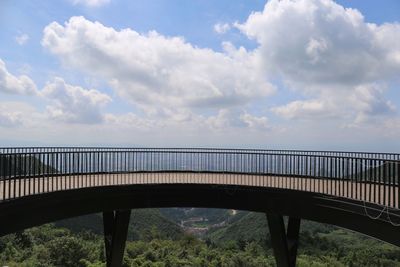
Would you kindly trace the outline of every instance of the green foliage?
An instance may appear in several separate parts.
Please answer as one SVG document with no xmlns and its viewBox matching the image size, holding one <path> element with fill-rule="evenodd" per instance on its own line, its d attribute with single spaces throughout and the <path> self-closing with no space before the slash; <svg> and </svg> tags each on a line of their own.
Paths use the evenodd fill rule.
<svg viewBox="0 0 400 267">
<path fill-rule="evenodd" d="M 342 229 L 334 226 L 316 223 L 303 220 L 301 226 L 298 266 L 400 266 L 400 249 L 396 247 L 351 231 Z M 239 220 L 223 228 L 210 232 L 206 238 L 207 242 L 214 246 L 225 248 L 227 250 L 231 249 L 236 242 L 238 249 L 247 249 L 246 243 L 250 242 L 254 242 L 264 248 L 267 254 L 271 254 L 268 226 L 265 214 L 253 213 L 248 213 Z"/>
<path fill-rule="evenodd" d="M 46 225 L 39 227 L 33 228 L 20 233 L 7 236 L 0 239 L 2 246 L 0 252 L 0 264 L 11 266 L 39 266 L 43 267 L 58 266 L 85 266 L 96 267 L 105 266 L 101 236 L 91 235 L 84 232 L 75 234 L 68 230 L 57 228 L 53 225 Z M 191 235 L 184 235 L 181 239 L 175 240 L 155 238 L 147 241 L 127 241 L 126 250 L 124 261 L 124 266 L 160 266 L 164 267 L 187 266 L 213 266 L 217 267 L 242 266 L 256 267 L 261 266 L 274 266 L 274 261 L 272 255 L 266 255 L 262 247 L 255 243 L 247 243 L 245 248 L 241 250 L 236 245 L 232 245 L 229 249 L 221 247 L 212 247 Z"/>
<path fill-rule="evenodd" d="M 168 228 L 171 224 L 178 227 L 164 217 L 156 210 L 139 210 L 132 213 L 132 221 L 137 223 L 130 224 L 131 240 L 127 242 L 123 267 L 140 266 L 180 267 L 178 266 L 251 267 L 275 266 L 275 261 L 269 243 L 268 229 L 265 214 L 243 213 L 240 217 L 223 227 L 213 231 L 203 240 Z M 103 236 L 89 229 L 76 227 L 71 230 L 52 224 L 47 224 L 0 238 L 0 266 L 45 267 L 59 266 L 96 267 L 105 267 Z M 298 267 L 349 266 L 380 266 L 385 267 L 400 266 L 400 250 L 395 247 L 355 233 L 335 227 L 304 221 L 301 227 Z M 80 220 L 89 225 L 91 216 Z M 150 221 L 140 220 L 138 216 L 143 216 Z M 139 232 L 140 228 L 146 229 Z"/>
<path fill-rule="evenodd" d="M 139 209 L 131 211 L 131 223 L 129 229 L 128 240 L 142 240 L 163 239 L 170 239 L 175 240 L 179 239 L 183 236 L 183 232 L 181 228 L 176 224 L 166 218 L 162 215 L 158 209 Z"/>
<path fill-rule="evenodd" d="M 132 210 L 128 234 L 128 240 L 151 240 L 155 238 L 167 239 L 171 239 L 175 240 L 180 239 L 183 235 L 182 229 L 176 224 L 163 216 L 158 209 L 138 209 L 136 210 Z M 55 222 L 55 226 L 66 228 L 77 234 L 83 231 L 89 231 L 95 234 L 102 235 L 103 233 L 103 223 L 101 214 L 93 214 Z"/>
<path fill-rule="evenodd" d="M 75 235 L 68 230 L 64 229 L 56 228 L 52 224 L 48 224 L 30 229 L 0 238 L 0 244 L 4 244 L 0 248 L 0 265 L 15 266 L 40 266 L 44 267 L 51 266 L 61 266 L 65 267 L 72 266 L 87 266 L 87 262 L 95 262 L 98 258 L 100 261 L 100 252 L 104 248 L 100 245 L 102 240 L 100 236 L 90 235 L 84 233 L 81 235 Z"/>
<path fill-rule="evenodd" d="M 243 243 L 250 241 L 255 241 L 261 244 L 265 245 L 270 243 L 269 238 L 268 227 L 265 214 L 256 213 L 248 213 L 242 217 L 238 220 L 231 224 L 226 227 L 213 230 L 211 230 L 207 237 L 214 243 L 218 245 L 222 245 L 231 240 L 243 245 Z"/>
<path fill-rule="evenodd" d="M 88 259 L 91 255 L 90 247 L 86 246 L 82 240 L 75 237 L 68 236 L 64 236 L 55 239 L 49 242 L 46 246 L 48 250 L 49 260 L 54 266 L 84 266 L 82 259 Z"/>
<path fill-rule="evenodd" d="M 90 231 L 96 234 L 101 235 L 103 234 L 103 221 L 102 214 L 92 214 L 88 215 L 72 218 L 67 219 L 55 222 L 54 224 L 58 227 L 66 228 L 70 230 L 75 233 L 78 233 L 84 231 Z"/>
<path fill-rule="evenodd" d="M 196 217 L 200 217 L 207 218 L 207 224 L 217 224 L 225 221 L 229 221 L 233 219 L 239 219 L 241 214 L 247 214 L 247 212 L 240 212 L 239 211 L 240 215 L 232 216 L 230 210 L 223 209 L 203 208 L 164 208 L 160 210 L 161 214 L 167 218 L 179 224 L 183 220 L 187 220 Z"/>
</svg>

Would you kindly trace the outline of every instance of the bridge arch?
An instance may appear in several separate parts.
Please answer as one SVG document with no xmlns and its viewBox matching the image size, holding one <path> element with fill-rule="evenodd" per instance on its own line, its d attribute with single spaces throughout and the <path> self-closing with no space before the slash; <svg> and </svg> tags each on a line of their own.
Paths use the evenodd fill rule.
<svg viewBox="0 0 400 267">
<path fill-rule="evenodd" d="M 288 229 L 286 234 L 283 224 L 282 215 L 336 225 L 362 233 L 396 245 L 400 247 L 400 232 L 396 224 L 400 222 L 399 193 L 400 156 L 396 154 L 343 152 L 207 149 L 144 149 L 90 148 L 8 148 L 0 150 L 0 235 L 61 219 L 98 212 L 110 212 L 116 210 L 128 210 L 136 208 L 169 207 L 204 207 L 225 208 L 264 212 L 269 215 L 270 227 L 279 234 L 272 238 L 278 266 L 293 266 L 293 253 L 286 243 L 292 231 Z M 119 223 L 117 213 L 108 214 L 110 225 Z M 294 227 L 294 236 L 298 235 L 298 227 Z M 106 239 L 106 247 L 113 245 Z M 121 259 L 121 249 L 117 250 Z"/>
<path fill-rule="evenodd" d="M 65 191 L 60 191 L 26 197 L 0 205 L 0 236 L 27 228 L 67 218 L 106 211 L 145 208 L 182 207 L 217 208 L 232 209 L 279 214 L 294 217 L 335 225 L 362 233 L 396 245 L 400 247 L 400 232 L 398 227 L 388 222 L 385 215 L 373 220 L 369 216 L 377 216 L 383 207 L 358 201 L 349 202 L 339 198 L 328 198 L 322 195 L 309 192 L 296 192 L 286 189 L 242 186 L 222 185 L 194 184 L 141 184 L 137 185 L 107 186 L 95 188 L 91 187 Z M 391 209 L 390 214 L 392 222 L 400 222 L 400 212 Z"/>
</svg>

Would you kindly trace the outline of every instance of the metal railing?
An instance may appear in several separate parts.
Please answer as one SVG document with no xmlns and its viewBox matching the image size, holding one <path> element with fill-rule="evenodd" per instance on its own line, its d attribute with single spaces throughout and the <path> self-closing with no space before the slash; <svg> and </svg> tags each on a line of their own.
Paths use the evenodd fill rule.
<svg viewBox="0 0 400 267">
<path fill-rule="evenodd" d="M 400 208 L 400 185 L 399 181 L 400 171 L 400 154 L 390 153 L 349 152 L 335 151 L 268 150 L 254 149 L 163 148 L 110 148 L 88 147 L 22 147 L 18 148 L 0 148 L 0 202 L 26 196 L 48 192 L 94 186 L 111 185 L 134 182 L 132 174 L 164 173 L 180 173 L 185 172 L 217 174 L 230 179 L 222 181 L 231 184 L 238 183 L 253 186 L 267 186 L 313 192 L 370 202 L 394 208 Z M 176 180 L 158 175 L 156 180 L 146 175 L 149 183 L 181 183 L 183 180 Z M 115 175 L 131 174 L 130 179 L 114 183 Z M 241 174 L 241 181 L 232 179 Z M 183 182 L 192 183 L 192 179 Z"/>
</svg>

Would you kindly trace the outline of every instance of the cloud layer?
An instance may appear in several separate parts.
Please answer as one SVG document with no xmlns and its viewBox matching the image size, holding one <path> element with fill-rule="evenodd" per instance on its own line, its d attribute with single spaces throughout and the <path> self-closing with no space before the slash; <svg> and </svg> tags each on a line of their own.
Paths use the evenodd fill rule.
<svg viewBox="0 0 400 267">
<path fill-rule="evenodd" d="M 226 23 L 218 23 L 214 25 L 214 31 L 219 34 L 223 34 L 230 30 L 231 28 L 230 24 Z"/>
<path fill-rule="evenodd" d="M 354 9 L 343 7 L 330 0 L 271 0 L 265 6 L 263 11 L 252 13 L 244 24 L 236 23 L 236 27 L 249 37 L 256 40 L 259 45 L 257 52 L 265 70 L 281 77 L 290 88 L 302 92 L 309 100 L 297 100 L 272 110 L 286 118 L 307 118 L 352 116 L 356 120 L 365 117 L 384 114 L 393 109 L 392 105 L 383 97 L 385 82 L 395 79 L 400 71 L 400 23 L 378 25 L 365 22 L 364 18 L 360 12 Z"/>
<path fill-rule="evenodd" d="M 91 124 L 103 122 L 103 116 L 101 112 L 101 108 L 111 101 L 111 98 L 105 94 L 93 89 L 88 90 L 78 86 L 73 86 L 68 84 L 61 78 L 56 77 L 53 81 L 46 84 L 46 85 L 40 93 L 40 95 L 51 101 L 51 105 L 47 106 L 47 111 L 50 118 L 66 122 Z"/>
<path fill-rule="evenodd" d="M 15 41 L 20 45 L 24 45 L 29 39 L 29 35 L 27 34 L 22 34 L 20 35 L 19 35 L 15 37 Z"/>
<path fill-rule="evenodd" d="M 81 70 L 87 74 L 104 77 L 118 94 L 140 108 L 148 114 L 167 115 L 173 113 L 192 112 L 196 109 L 212 109 L 217 110 L 228 107 L 243 106 L 253 101 L 267 96 L 274 92 L 274 87 L 268 82 L 258 68 L 255 56 L 243 48 L 237 49 L 226 43 L 226 53 L 219 53 L 209 49 L 197 48 L 179 37 L 166 37 L 155 32 L 140 34 L 130 29 L 118 30 L 105 26 L 98 22 L 92 22 L 82 17 L 72 17 L 64 26 L 54 22 L 45 28 L 42 42 L 43 46 L 59 57 L 65 64 Z"/>
<path fill-rule="evenodd" d="M 42 47 L 60 61 L 63 68 L 47 76 L 64 76 L 49 79 L 40 91 L 31 78 L 25 75 L 18 76 L 7 69 L 4 62 L 0 59 L 0 93 L 7 99 L 0 103 L 0 137 L 10 135 L 18 127 L 38 136 L 68 137 L 78 132 L 100 140 L 112 136 L 114 140 L 142 140 L 152 138 L 166 143 L 173 139 L 190 144 L 210 140 L 217 144 L 251 142 L 255 144 L 312 141 L 324 139 L 353 142 L 373 140 L 377 137 L 389 135 L 393 137 L 400 134 L 397 100 L 387 98 L 400 82 L 400 23 L 373 24 L 367 22 L 359 11 L 343 7 L 330 0 L 269 0 L 262 11 L 254 12 L 244 21 L 233 24 L 216 23 L 213 30 L 220 35 L 231 29 L 233 34 L 219 36 L 236 42 L 239 38 L 254 40 L 255 48 L 247 49 L 226 41 L 221 43 L 222 51 L 198 47 L 179 36 L 167 36 L 154 31 L 142 33 L 130 28 L 117 29 L 83 17 L 72 17 L 65 21 L 54 21 L 43 29 Z M 109 0 L 69 0 L 74 3 L 95 6 L 106 4 Z M 17 98 L 28 99 L 27 95 L 35 96 L 28 106 L 13 101 Z M 69 84 L 70 69 L 75 80 L 86 81 L 81 84 Z M 102 86 L 87 86 L 89 79 Z"/>
<path fill-rule="evenodd" d="M 266 67 L 279 73 L 286 79 L 298 86 L 305 87 L 311 90 L 310 83 L 314 86 L 322 85 L 331 87 L 340 86 L 345 84 L 350 86 L 362 83 L 368 83 L 392 77 L 400 72 L 400 24 L 388 24 L 379 25 L 366 23 L 361 13 L 355 9 L 345 8 L 330 0 L 271 0 L 265 6 L 264 11 L 251 14 L 245 23 L 235 25 L 246 35 L 257 40 L 260 45 L 259 50 Z"/>
</svg>

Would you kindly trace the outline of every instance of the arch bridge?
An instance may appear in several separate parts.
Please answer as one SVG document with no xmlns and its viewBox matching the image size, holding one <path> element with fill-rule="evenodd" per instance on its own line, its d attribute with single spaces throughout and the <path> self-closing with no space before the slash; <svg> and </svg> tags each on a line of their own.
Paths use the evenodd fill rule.
<svg viewBox="0 0 400 267">
<path fill-rule="evenodd" d="M 208 207 L 246 210 L 266 213 L 275 257 L 278 266 L 295 266 L 301 218 L 339 226 L 371 236 L 400 247 L 400 182 L 400 154 L 326 151 L 272 150 L 247 149 L 163 148 L 34 147 L 0 148 L 0 236 L 56 220 L 98 212 L 103 212 L 104 229 L 107 266 L 121 266 L 131 209 L 161 207 Z M 288 216 L 288 222 L 286 227 L 282 216 Z"/>
</svg>

